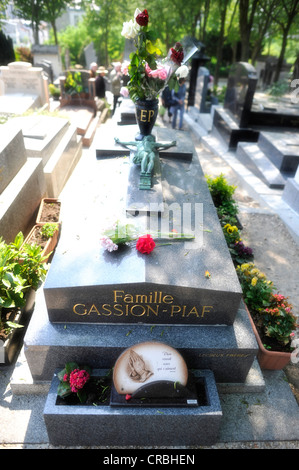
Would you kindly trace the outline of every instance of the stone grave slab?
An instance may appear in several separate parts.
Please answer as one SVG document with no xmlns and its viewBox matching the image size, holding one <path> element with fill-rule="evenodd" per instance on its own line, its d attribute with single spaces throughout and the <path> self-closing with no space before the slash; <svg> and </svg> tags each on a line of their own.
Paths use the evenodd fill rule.
<svg viewBox="0 0 299 470">
<path fill-rule="evenodd" d="M 64 118 L 39 115 L 34 115 L 30 116 L 13 118 L 12 124 L 21 128 L 24 136 L 24 142 L 27 154 L 28 157 L 41 158 L 45 167 L 55 149 L 68 128 L 69 124 L 68 120 Z"/>
<path fill-rule="evenodd" d="M 5 66 L 0 66 L 1 78 L 4 84 L 4 95 L 0 98 L 4 98 L 3 102 L 3 106 L 7 105 L 6 97 L 9 101 L 11 98 L 11 104 L 17 106 L 17 101 L 19 98 L 19 109 L 14 108 L 6 109 L 9 114 L 13 113 L 20 114 L 21 112 L 20 108 L 23 107 L 25 112 L 24 106 L 28 106 L 26 110 L 32 107 L 41 107 L 49 105 L 49 101 L 48 80 L 41 67 L 33 67 L 31 63 L 19 61 L 17 62 L 12 62 Z"/>
<path fill-rule="evenodd" d="M 141 234 L 160 229 L 163 233 L 175 230 L 179 233 L 186 231 L 189 222 L 189 232 L 196 233 L 195 240 L 187 240 L 157 239 L 157 248 L 148 256 L 142 255 L 131 245 L 112 253 L 105 251 L 100 245 L 101 232 L 94 224 L 100 212 L 102 221 L 111 219 L 111 214 L 116 214 L 114 222 L 125 212 L 125 200 L 123 193 L 127 186 L 129 165 L 126 159 L 100 158 L 94 176 L 98 182 L 98 198 L 102 203 L 84 224 L 85 233 L 80 235 L 79 245 L 73 248 L 57 247 L 44 288 L 50 322 L 99 323 L 129 323 L 188 324 L 232 324 L 239 307 L 242 292 L 198 158 L 194 151 L 193 161 L 178 160 L 167 153 L 167 158 L 161 157 L 163 193 L 165 201 L 163 217 L 159 220 L 156 207 L 152 207 L 153 215 L 142 214 L 130 220 L 139 228 Z M 205 276 L 206 270 L 211 274 L 210 279 Z M 105 231 L 112 223 L 107 223 Z M 64 236 L 62 227 L 61 240 Z"/>
<path fill-rule="evenodd" d="M 7 243 L 13 241 L 18 232 L 28 233 L 29 228 L 34 224 L 35 217 L 41 200 L 46 194 L 46 186 L 41 159 L 33 158 L 28 158 L 26 162 L 5 189 L 0 196 L 0 231 L 1 235 Z"/>
<path fill-rule="evenodd" d="M 261 149 L 258 145 L 253 143 L 249 143 L 239 142 L 237 146 L 236 157 L 251 171 L 265 183 L 268 187 L 275 189 L 282 189 L 285 187 L 286 181 L 278 169 Z"/>
<path fill-rule="evenodd" d="M 298 133 L 286 130 L 282 132 L 275 130 L 273 131 L 261 131 L 258 142 L 259 147 L 263 150 L 268 157 L 280 172 L 287 174 L 288 176 L 295 175 L 299 162 L 299 140 Z"/>
<path fill-rule="evenodd" d="M 7 186 L 26 162 L 27 158 L 23 137 L 21 129 L 16 126 L 11 125 L 10 120 L 8 122 L 2 125 L 0 129 L 0 195 Z"/>
</svg>

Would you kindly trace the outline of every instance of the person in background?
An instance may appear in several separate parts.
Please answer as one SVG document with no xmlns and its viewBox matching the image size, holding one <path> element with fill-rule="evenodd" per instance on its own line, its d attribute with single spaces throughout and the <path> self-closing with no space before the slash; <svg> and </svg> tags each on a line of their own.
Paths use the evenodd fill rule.
<svg viewBox="0 0 299 470">
<path fill-rule="evenodd" d="M 97 63 L 96 62 L 92 62 L 90 65 L 90 74 L 91 78 L 96 78 L 96 74 L 98 67 Z"/>
<path fill-rule="evenodd" d="M 118 101 L 120 97 L 120 92 L 122 84 L 122 79 L 121 64 L 122 63 L 118 62 L 117 63 L 113 63 L 114 68 L 110 74 L 111 91 L 113 95 L 114 99 L 113 104 L 113 110 L 112 115 L 114 114 L 117 104 Z"/>
<path fill-rule="evenodd" d="M 179 88 L 178 92 L 174 92 L 174 90 L 172 90 L 172 99 L 177 103 L 171 107 L 171 112 L 173 113 L 172 124 L 172 128 L 175 129 L 176 127 L 177 116 L 179 112 L 179 130 L 181 130 L 183 126 L 183 118 L 185 106 L 186 87 L 185 82 L 185 78 L 180 78 L 179 81 Z"/>
<path fill-rule="evenodd" d="M 171 122 L 172 113 L 171 111 L 171 107 L 176 104 L 172 97 L 172 93 L 168 86 L 168 84 L 164 89 L 161 96 L 163 105 L 167 110 L 168 112 L 169 122 Z"/>
<path fill-rule="evenodd" d="M 98 72 L 97 75 L 95 82 L 95 93 L 98 98 L 103 99 L 105 98 L 106 90 L 106 81 L 105 77 L 108 72 L 103 66 L 100 66 L 97 72 Z"/>
</svg>

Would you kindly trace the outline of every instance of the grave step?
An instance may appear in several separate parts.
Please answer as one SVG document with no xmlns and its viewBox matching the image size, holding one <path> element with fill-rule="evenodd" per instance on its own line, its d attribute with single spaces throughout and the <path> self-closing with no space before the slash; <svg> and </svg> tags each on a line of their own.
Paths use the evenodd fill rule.
<svg viewBox="0 0 299 470">
<path fill-rule="evenodd" d="M 183 441 L 186 446 L 199 445 L 211 445 L 217 442 L 222 418 L 222 411 L 213 373 L 209 370 L 199 370 L 194 373 L 199 381 L 203 381 L 206 392 L 206 403 L 199 406 L 181 407 L 112 407 L 107 405 L 89 406 L 69 406 L 56 404 L 58 381 L 57 375 L 54 376 L 44 409 L 44 418 L 51 445 L 116 446 L 173 446 L 180 445 Z M 94 371 L 95 376 L 103 376 L 107 371 Z"/>
<path fill-rule="evenodd" d="M 92 144 L 93 139 L 97 128 L 100 122 L 100 116 L 97 115 L 90 123 L 83 137 L 82 143 L 83 141 L 83 146 L 88 147 Z"/>
<path fill-rule="evenodd" d="M 282 196 L 282 198 L 293 210 L 299 214 L 299 185 L 295 178 L 289 178 L 286 183 Z"/>
<path fill-rule="evenodd" d="M 258 140 L 258 145 L 262 151 L 266 154 L 273 164 L 282 172 L 288 173 L 288 176 L 294 176 L 299 163 L 299 139 L 296 133 L 286 130 L 285 132 L 271 131 L 261 131 Z"/>
<path fill-rule="evenodd" d="M 247 143 L 239 142 L 237 148 L 236 152 L 236 156 L 241 163 L 245 166 L 254 174 L 259 178 L 269 187 L 275 189 L 283 189 L 286 183 L 285 179 L 277 168 L 262 150 L 259 145 L 251 143 Z"/>
<path fill-rule="evenodd" d="M 41 199 L 46 195 L 46 184 L 43 170 L 42 159 L 34 158 L 28 158 L 26 162 L 0 196 L 0 234 L 7 243 L 13 241 L 18 232 L 21 231 L 26 234 L 34 223 L 35 218 Z"/>
<path fill-rule="evenodd" d="M 24 138 L 24 142 L 27 154 L 27 157 L 42 158 L 43 166 L 45 166 L 65 133 L 66 133 L 69 126 L 68 120 L 60 117 L 56 117 L 39 115 L 35 115 L 31 116 L 14 118 L 12 122 L 21 128 Z"/>
<path fill-rule="evenodd" d="M 128 347 L 140 342 L 153 341 L 162 341 L 178 350 L 182 355 L 190 369 L 212 369 L 217 383 L 244 383 L 247 377 L 257 353 L 258 348 L 245 307 L 241 305 L 234 324 L 230 326 L 222 325 L 197 325 L 187 326 L 175 325 L 125 324 L 85 324 L 69 323 L 53 324 L 49 320 L 43 291 L 38 291 L 36 297 L 36 302 L 34 311 L 24 339 L 25 354 L 29 369 L 34 381 L 46 381 L 51 380 L 56 367 L 63 367 L 66 362 L 72 361 L 89 364 L 93 368 L 111 369 L 121 352 Z"/>
<path fill-rule="evenodd" d="M 59 143 L 56 147 L 54 152 L 53 152 L 44 168 L 44 172 L 47 186 L 47 196 L 53 198 L 58 197 L 65 184 L 79 160 L 82 153 L 82 141 L 81 137 L 78 143 L 77 132 L 75 125 L 70 125 Z"/>
</svg>

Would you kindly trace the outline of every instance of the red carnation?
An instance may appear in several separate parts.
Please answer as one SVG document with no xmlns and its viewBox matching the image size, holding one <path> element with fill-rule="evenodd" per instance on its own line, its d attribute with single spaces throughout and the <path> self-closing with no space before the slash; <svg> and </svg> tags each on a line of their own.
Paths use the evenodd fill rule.
<svg viewBox="0 0 299 470">
<path fill-rule="evenodd" d="M 137 240 L 136 247 L 137 250 L 144 254 L 148 254 L 152 252 L 155 247 L 156 246 L 154 241 L 151 236 L 152 235 L 147 234 L 147 235 L 142 236 Z"/>
<path fill-rule="evenodd" d="M 177 42 L 174 47 L 175 48 L 171 48 L 171 52 L 170 59 L 178 65 L 180 66 L 182 61 L 183 61 L 184 55 L 183 49 L 182 45 L 178 42 Z"/>
<path fill-rule="evenodd" d="M 138 25 L 142 26 L 146 26 L 148 25 L 149 17 L 147 10 L 145 9 L 144 11 L 137 15 L 135 19 Z"/>
</svg>

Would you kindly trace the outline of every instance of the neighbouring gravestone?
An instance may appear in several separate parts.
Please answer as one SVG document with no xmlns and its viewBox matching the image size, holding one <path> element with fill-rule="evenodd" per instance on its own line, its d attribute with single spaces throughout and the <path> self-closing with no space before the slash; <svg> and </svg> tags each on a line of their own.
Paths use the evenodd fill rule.
<svg viewBox="0 0 299 470">
<path fill-rule="evenodd" d="M 206 113 L 210 112 L 210 106 L 209 106 L 207 101 L 208 93 L 208 87 L 210 80 L 210 75 L 209 70 L 205 67 L 200 67 L 198 72 L 196 84 L 195 99 L 195 105 L 198 109 L 200 114 L 201 113 Z"/>
<path fill-rule="evenodd" d="M 235 149 L 239 141 L 254 142 L 258 141 L 258 132 L 249 127 L 251 107 L 257 82 L 257 77 L 256 72 L 253 66 L 247 63 L 240 62 L 233 65 L 230 70 L 227 84 L 227 88 L 224 103 L 224 109 L 216 108 L 214 114 L 213 125 L 227 144 L 230 149 Z"/>
<path fill-rule="evenodd" d="M 299 214 L 299 168 L 298 166 L 295 176 L 292 178 L 288 178 L 282 195 L 282 199 L 294 210 Z"/>
<path fill-rule="evenodd" d="M 4 84 L 4 94 L 0 96 L 0 112 L 7 114 L 21 114 L 25 112 L 29 109 L 40 108 L 44 106 L 49 106 L 48 80 L 41 67 L 32 67 L 31 63 L 23 62 L 13 62 L 5 66 L 0 67 L 1 75 L 1 79 Z"/>
</svg>

